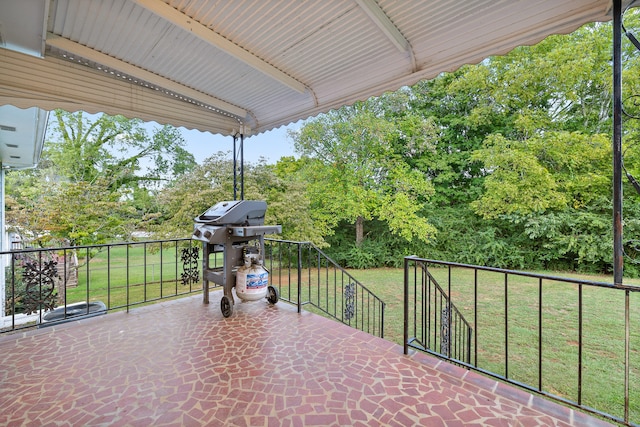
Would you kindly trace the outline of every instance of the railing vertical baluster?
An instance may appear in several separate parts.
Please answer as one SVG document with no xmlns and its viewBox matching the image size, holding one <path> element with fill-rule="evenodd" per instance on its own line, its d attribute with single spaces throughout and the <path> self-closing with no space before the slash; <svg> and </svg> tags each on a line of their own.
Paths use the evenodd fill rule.
<svg viewBox="0 0 640 427">
<path fill-rule="evenodd" d="M 288 277 L 288 281 L 290 288 L 290 293 L 291 291 L 291 284 L 292 278 L 291 274 L 292 268 L 291 269 L 292 264 L 291 253 L 291 245 L 287 246 L 287 261 Z M 299 303 L 299 299 L 298 302 L 298 307 L 300 307 Z"/>
<path fill-rule="evenodd" d="M 417 327 L 416 320 L 418 306 L 418 298 L 420 298 L 423 303 L 420 307 L 421 338 L 421 342 L 426 343 L 430 341 L 429 327 L 430 325 L 430 297 L 426 273 L 424 269 L 420 269 L 420 287 L 417 286 L 418 274 L 418 264 L 414 261 L 413 265 L 414 269 L 414 336 L 418 336 L 416 328 Z M 420 292 L 418 296 L 418 288 Z"/>
<path fill-rule="evenodd" d="M 451 330 L 452 322 L 451 299 L 452 293 L 451 289 L 452 277 L 452 270 L 450 265 L 448 268 L 448 286 L 446 302 L 447 302 L 447 325 L 446 327 L 448 332 L 447 349 L 447 355 L 451 358 Z"/>
<path fill-rule="evenodd" d="M 409 264 L 410 260 L 406 257 L 404 260 L 404 290 L 403 303 L 404 307 L 403 314 L 403 351 L 405 355 L 408 355 L 409 333 Z M 415 320 L 414 322 L 414 328 L 415 326 Z"/>
<path fill-rule="evenodd" d="M 322 260 L 320 256 L 320 252 L 316 252 L 315 263 L 315 267 L 317 271 L 316 277 L 317 277 L 316 284 L 317 282 L 319 287 L 322 282 Z M 329 301 L 328 297 L 329 293 L 329 284 L 328 280 L 325 284 L 325 288 L 327 289 L 327 310 L 329 310 Z M 335 314 L 335 305 L 336 303 L 335 298 L 333 300 L 334 312 Z M 311 263 L 309 263 L 309 270 L 311 270 Z M 311 251 L 311 247 L 309 247 L 309 251 Z M 311 279 L 308 280 L 311 281 Z M 335 296 L 335 291 L 334 294 Z"/>
<path fill-rule="evenodd" d="M 363 288 L 360 288 L 360 298 L 358 298 L 357 293 L 357 289 L 355 295 L 356 295 L 356 299 L 354 302 L 354 307 L 355 311 L 354 315 L 355 321 L 355 328 L 358 329 L 362 329 L 363 323 L 363 310 L 360 306 L 362 305 L 363 296 L 363 292 L 364 292 Z M 358 316 L 360 313 L 360 328 L 358 328 Z"/>
<path fill-rule="evenodd" d="M 578 355 L 578 396 L 577 401 L 578 405 L 582 405 L 582 390 L 583 368 L 583 285 L 579 283 L 578 288 Z"/>
<path fill-rule="evenodd" d="M 65 248 L 63 251 L 63 274 L 64 276 L 62 281 L 63 291 L 62 289 L 63 296 L 63 300 L 62 302 L 66 307 L 67 303 L 67 281 L 68 275 L 67 264 L 68 266 L 67 259 L 67 251 Z"/>
<path fill-rule="evenodd" d="M 335 276 L 334 274 L 333 287 L 333 294 L 337 296 L 333 299 L 333 313 L 337 318 L 338 310 L 338 283 L 336 279 L 335 281 Z M 326 263 L 326 266 L 324 270 L 325 272 L 325 278 L 328 288 L 331 281 L 329 278 L 329 263 Z M 342 304 L 339 305 L 342 306 Z"/>
<path fill-rule="evenodd" d="M 474 332 L 475 330 L 474 337 L 474 365 L 478 367 L 478 269 L 474 267 Z"/>
<path fill-rule="evenodd" d="M 179 272 L 178 263 L 180 259 L 180 252 L 177 240 L 174 247 L 175 260 L 174 289 L 174 295 L 178 295 L 179 290 L 178 285 Z M 160 255 L 160 287 L 163 288 L 163 263 L 164 265 L 163 256 L 163 242 L 160 242 L 160 249 L 159 247 Z M 182 270 L 184 271 L 185 266 L 183 262 Z M 190 291 L 191 289 L 191 279 L 189 282 Z M 189 245 L 189 250 L 191 247 Z"/>
<path fill-rule="evenodd" d="M 370 329 L 371 321 L 371 295 L 369 294 L 368 293 L 366 298 L 367 300 L 367 311 L 366 309 L 367 317 L 367 323 L 366 321 L 367 328 L 367 332 L 370 333 L 371 333 Z"/>
<path fill-rule="evenodd" d="M 301 300 L 302 284 L 302 276 L 301 278 L 302 270 L 302 244 L 298 242 L 297 247 L 297 265 L 298 269 L 297 278 L 297 295 L 298 293 L 297 302 L 297 312 L 301 314 L 302 298 Z"/>
<path fill-rule="evenodd" d="M 146 241 L 143 245 L 143 273 L 144 277 L 143 282 L 143 301 L 147 302 L 147 246 Z M 162 296 L 162 289 L 161 291 L 161 298 Z"/>
<path fill-rule="evenodd" d="M 508 340 L 509 342 L 508 323 L 509 318 L 508 315 L 508 273 L 504 272 L 504 303 L 505 313 L 504 317 L 505 337 L 505 377 L 509 379 L 509 372 L 508 374 L 509 364 L 509 349 Z"/>
<path fill-rule="evenodd" d="M 42 301 L 43 300 L 42 291 L 42 276 L 38 276 L 38 301 Z M 42 271 L 42 251 L 38 251 L 38 270 Z M 37 305 L 38 315 L 41 322 L 42 320 L 43 311 L 42 309 L 42 305 L 40 302 L 38 306 Z M 66 315 L 66 306 L 65 308 L 65 317 Z"/>
<path fill-rule="evenodd" d="M 543 317 L 542 313 L 543 301 L 543 288 L 542 286 L 543 282 L 542 278 L 539 278 L 538 287 L 539 298 L 538 303 L 538 391 L 541 391 L 543 386 L 543 369 L 542 365 L 543 351 Z"/>
<path fill-rule="evenodd" d="M 379 318 L 380 320 L 379 325 L 380 337 L 384 339 L 384 315 L 385 303 L 382 301 L 380 301 L 379 308 L 381 313 L 380 314 Z"/>
<path fill-rule="evenodd" d="M 85 253 L 86 276 L 86 297 L 85 301 L 88 303 L 90 300 L 89 296 L 90 290 L 90 250 L 87 246 Z M 65 306 L 65 319 L 67 314 L 66 311 L 66 304 Z"/>
<path fill-rule="evenodd" d="M 12 331 L 16 326 L 15 320 L 16 314 L 16 293 L 15 278 L 16 274 L 15 263 L 15 255 L 13 252 L 11 255 L 11 270 L 12 272 L 11 277 L 12 299 Z"/>
<path fill-rule="evenodd" d="M 468 344 L 466 348 L 466 361 L 467 363 L 471 363 L 471 345 L 473 330 L 472 332 L 471 328 L 467 328 L 467 342 Z M 477 352 L 476 354 L 476 360 L 477 358 Z M 477 361 L 476 364 L 477 366 Z"/>
<path fill-rule="evenodd" d="M 428 347 L 432 346 L 430 345 L 436 346 L 435 337 L 432 345 L 431 343 L 431 335 L 429 332 L 436 329 L 438 325 L 432 322 L 432 311 L 431 307 L 434 306 L 434 313 L 433 315 L 435 319 L 435 311 L 437 311 L 437 301 L 434 293 L 432 296 L 431 287 L 431 277 L 427 271 L 422 270 L 422 281 L 426 284 L 427 308 L 426 324 L 427 334 L 426 342 Z"/>
<path fill-rule="evenodd" d="M 112 305 L 111 302 L 111 246 L 108 246 L 107 249 L 107 309 L 111 309 Z"/>
<path fill-rule="evenodd" d="M 129 254 L 129 245 L 127 245 L 126 248 L 126 311 L 129 312 L 130 302 L 130 273 L 129 269 L 130 265 Z"/>
<path fill-rule="evenodd" d="M 624 419 L 625 423 L 629 423 L 629 400 L 630 378 L 630 293 L 628 289 L 625 292 L 625 343 L 624 366 Z"/>
<path fill-rule="evenodd" d="M 345 296 L 345 292 L 344 281 L 342 281 L 341 286 L 341 296 L 342 294 L 341 303 L 341 311 L 340 318 L 343 323 L 344 321 L 345 315 L 345 311 L 347 308 L 348 300 Z"/>
<path fill-rule="evenodd" d="M 435 307 L 434 320 L 433 335 L 434 345 L 437 349 L 438 344 L 439 344 L 441 354 L 444 354 L 444 350 L 442 347 L 442 331 L 440 331 L 440 341 L 438 342 L 438 328 L 442 329 L 442 325 L 438 326 L 438 321 L 439 319 L 441 324 L 442 322 L 441 316 L 438 316 L 438 313 L 442 314 L 442 293 L 435 298 L 434 309 Z"/>
</svg>

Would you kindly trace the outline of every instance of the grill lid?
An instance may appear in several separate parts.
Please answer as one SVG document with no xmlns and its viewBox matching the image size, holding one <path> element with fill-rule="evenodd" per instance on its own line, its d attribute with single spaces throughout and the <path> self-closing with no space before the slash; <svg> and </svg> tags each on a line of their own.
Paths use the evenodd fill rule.
<svg viewBox="0 0 640 427">
<path fill-rule="evenodd" d="M 266 201 L 239 200 L 241 201 L 223 201 L 216 204 L 193 220 L 197 223 L 211 225 L 235 225 L 254 226 L 263 225 L 267 206 Z"/>
</svg>

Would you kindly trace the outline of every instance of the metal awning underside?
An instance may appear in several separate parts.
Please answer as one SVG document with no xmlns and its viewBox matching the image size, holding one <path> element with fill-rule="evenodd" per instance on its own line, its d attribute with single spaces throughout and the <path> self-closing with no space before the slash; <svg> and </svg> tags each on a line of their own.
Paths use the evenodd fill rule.
<svg viewBox="0 0 640 427">
<path fill-rule="evenodd" d="M 247 135 L 265 131 L 428 78 L 493 55 L 505 53 L 517 46 L 536 43 L 550 34 L 571 32 L 586 22 L 610 20 L 610 0 L 469 0 L 462 2 L 435 0 L 324 0 L 320 1 L 282 0 L 25 0 L 0 2 L 0 73 L 0 105 L 9 104 L 22 108 L 36 106 L 48 110 L 56 108 L 123 115 L 228 135 L 244 127 Z"/>
</svg>

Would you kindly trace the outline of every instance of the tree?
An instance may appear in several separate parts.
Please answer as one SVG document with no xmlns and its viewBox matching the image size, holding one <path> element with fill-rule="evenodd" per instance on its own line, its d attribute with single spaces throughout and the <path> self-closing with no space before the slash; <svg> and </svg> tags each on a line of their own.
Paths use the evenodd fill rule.
<svg viewBox="0 0 640 427">
<path fill-rule="evenodd" d="M 128 119 L 122 116 L 113 116 L 101 115 L 93 121 L 89 120 L 83 112 L 69 113 L 56 109 L 53 113 L 55 119 L 49 137 L 54 139 L 48 141 L 43 154 L 55 167 L 55 172 L 61 177 L 72 182 L 92 182 L 98 178 L 108 179 L 111 189 L 134 188 L 138 182 L 146 184 L 165 181 L 185 173 L 195 166 L 195 161 L 192 155 L 183 148 L 185 142 L 177 129 L 167 125 L 155 130 L 150 137 L 142 126 L 142 121 L 138 119 Z"/>
<path fill-rule="evenodd" d="M 398 133 L 394 123 L 378 113 L 385 108 L 384 99 L 374 99 L 330 112 L 308 122 L 297 132 L 291 134 L 297 151 L 302 155 L 306 162 L 303 172 L 308 180 L 307 189 L 313 210 L 322 222 L 332 228 L 344 220 L 355 224 L 355 245 L 360 245 L 364 239 L 364 222 L 376 219 L 384 221 L 392 232 L 409 241 L 413 239 L 428 241 L 436 230 L 419 213 L 423 202 L 434 191 L 422 172 L 410 167 L 394 150 L 393 142 Z"/>
<path fill-rule="evenodd" d="M 100 116 L 91 120 L 82 112 L 70 114 L 57 109 L 53 115 L 41 161 L 36 169 L 21 171 L 12 171 L 7 174 L 7 221 L 41 245 L 54 241 L 67 244 L 95 244 L 114 239 L 128 239 L 131 233 L 140 223 L 142 217 L 155 209 L 149 194 L 157 185 L 189 170 L 195 163 L 193 156 L 183 149 L 184 142 L 178 130 L 167 126 L 157 129 L 149 137 L 140 120 L 130 120 L 120 116 Z"/>
<path fill-rule="evenodd" d="M 152 229 L 158 237 L 181 237 L 189 235 L 193 229 L 194 218 L 217 202 L 233 199 L 233 163 L 229 158 L 228 153 L 219 152 L 204 160 L 203 165 L 198 165 L 194 170 L 182 176 L 160 192 L 158 198 L 162 208 L 162 217 Z M 268 206 L 264 224 L 282 224 L 281 238 L 300 241 L 310 241 L 320 246 L 325 244 L 321 233 L 322 228 L 315 225 L 304 189 L 304 183 L 287 175 L 287 171 L 291 171 L 299 167 L 295 160 L 284 158 L 276 165 L 267 165 L 263 160 L 256 164 L 248 163 L 244 165 L 245 183 L 245 200 L 265 200 Z"/>
</svg>

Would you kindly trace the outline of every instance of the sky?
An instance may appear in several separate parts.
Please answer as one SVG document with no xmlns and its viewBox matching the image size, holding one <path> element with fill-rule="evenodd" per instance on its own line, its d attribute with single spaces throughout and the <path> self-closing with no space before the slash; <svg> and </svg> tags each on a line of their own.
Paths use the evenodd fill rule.
<svg viewBox="0 0 640 427">
<path fill-rule="evenodd" d="M 262 156 L 270 164 L 275 164 L 283 156 L 296 156 L 291 138 L 287 134 L 288 130 L 297 130 L 302 126 L 301 121 L 257 135 L 244 138 L 244 163 L 257 163 Z M 196 162 L 200 164 L 207 158 L 221 151 L 228 152 L 229 159 L 233 159 L 233 137 L 225 136 L 178 127 L 186 143 L 184 147 L 187 151 L 194 155 Z M 163 127 L 157 123 L 152 121 L 143 123 L 143 127 L 147 130 L 148 136 L 152 135 L 154 130 Z M 85 117 L 90 120 L 94 120 L 99 116 L 85 113 Z"/>
<path fill-rule="evenodd" d="M 294 156 L 295 153 L 292 140 L 286 135 L 289 129 L 295 129 L 299 128 L 300 124 L 293 124 L 286 127 L 283 127 L 257 135 L 244 138 L 244 159 L 245 163 L 255 163 L 259 161 L 260 157 L 264 157 L 268 163 L 275 164 L 282 156 Z M 186 142 L 185 149 L 194 155 L 196 161 L 200 164 L 208 157 L 220 151 L 228 152 L 231 159 L 233 155 L 233 138 L 229 136 L 214 135 L 208 132 L 201 132 L 197 130 L 190 130 L 180 127 L 179 129 Z M 159 127 L 156 123 L 151 122 L 150 124 Z"/>
</svg>

